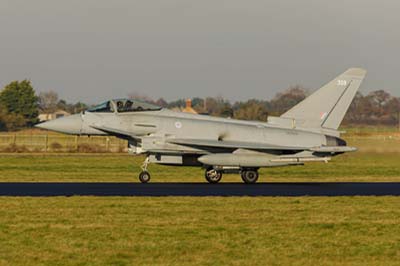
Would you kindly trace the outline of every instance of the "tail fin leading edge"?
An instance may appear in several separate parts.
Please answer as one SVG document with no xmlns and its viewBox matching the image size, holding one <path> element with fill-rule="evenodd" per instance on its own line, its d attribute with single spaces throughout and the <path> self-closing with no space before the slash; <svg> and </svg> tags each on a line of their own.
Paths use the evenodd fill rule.
<svg viewBox="0 0 400 266">
<path fill-rule="evenodd" d="M 359 68 L 351 68 L 315 92 L 281 116 L 282 118 L 296 119 L 296 125 L 300 125 L 303 127 L 317 128 L 338 129 L 360 85 L 366 74 L 366 70 Z"/>
</svg>

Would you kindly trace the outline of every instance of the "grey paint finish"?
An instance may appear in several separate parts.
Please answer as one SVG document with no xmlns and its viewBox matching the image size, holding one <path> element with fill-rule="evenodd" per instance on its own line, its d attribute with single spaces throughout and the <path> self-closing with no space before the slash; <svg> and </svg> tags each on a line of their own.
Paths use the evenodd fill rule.
<svg viewBox="0 0 400 266">
<path fill-rule="evenodd" d="M 353 68 L 348 70 L 327 84 L 303 101 L 281 116 L 287 118 L 296 119 L 300 125 L 311 127 L 322 127 L 337 130 L 342 120 L 366 74 L 365 70 L 357 68 Z"/>
<path fill-rule="evenodd" d="M 251 171 L 245 169 L 257 169 L 261 167 L 267 167 L 304 164 L 304 162 L 317 161 L 327 162 L 331 157 L 347 152 L 355 151 L 355 148 L 347 147 L 345 142 L 339 138 L 340 134 L 337 129 L 366 73 L 363 69 L 351 68 L 297 105 L 280 117 L 271 117 L 267 123 L 255 121 L 245 121 L 176 112 L 152 106 L 121 99 L 108 102 L 92 109 L 70 117 L 64 118 L 38 125 L 38 127 L 70 134 L 87 135 L 112 135 L 129 140 L 130 152 L 138 154 L 143 153 L 148 155 L 149 160 L 144 163 L 145 170 L 148 162 L 177 165 L 198 165 L 211 166 L 215 169 L 224 169 L 224 167 L 235 167 L 241 171 Z"/>
</svg>

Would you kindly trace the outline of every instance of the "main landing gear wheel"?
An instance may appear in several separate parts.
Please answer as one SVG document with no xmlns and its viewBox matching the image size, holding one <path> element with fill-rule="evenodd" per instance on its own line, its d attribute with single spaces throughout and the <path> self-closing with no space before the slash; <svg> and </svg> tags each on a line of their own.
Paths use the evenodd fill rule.
<svg viewBox="0 0 400 266">
<path fill-rule="evenodd" d="M 148 183 L 150 181 L 151 177 L 149 173 L 150 172 L 144 171 L 139 174 L 139 179 L 141 183 Z"/>
<path fill-rule="evenodd" d="M 220 182 L 220 181 L 222 178 L 222 172 L 214 169 L 215 168 L 211 167 L 205 170 L 205 177 L 208 182 L 214 184 Z"/>
<path fill-rule="evenodd" d="M 241 176 L 244 183 L 249 184 L 253 184 L 257 182 L 259 175 L 257 170 L 250 169 L 248 170 L 244 170 L 241 172 Z"/>
</svg>

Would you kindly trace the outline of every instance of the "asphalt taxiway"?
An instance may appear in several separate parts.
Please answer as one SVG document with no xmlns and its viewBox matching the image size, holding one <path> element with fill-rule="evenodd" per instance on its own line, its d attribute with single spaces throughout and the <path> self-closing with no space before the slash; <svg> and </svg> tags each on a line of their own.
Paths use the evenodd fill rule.
<svg viewBox="0 0 400 266">
<path fill-rule="evenodd" d="M 150 183 L 146 184 L 136 183 L 71 183 L 67 182 L 63 183 L 24 183 L 0 183 L 0 196 L 391 196 L 400 196 L 400 182 L 368 183 L 343 182 L 337 183 L 332 182 L 292 183 L 260 183 L 254 184 L 230 183 L 211 184 L 205 183 Z"/>
</svg>

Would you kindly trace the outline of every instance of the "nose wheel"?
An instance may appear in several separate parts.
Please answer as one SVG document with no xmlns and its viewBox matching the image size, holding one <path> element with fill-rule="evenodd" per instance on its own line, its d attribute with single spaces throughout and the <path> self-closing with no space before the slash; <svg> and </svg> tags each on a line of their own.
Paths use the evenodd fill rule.
<svg viewBox="0 0 400 266">
<path fill-rule="evenodd" d="M 208 182 L 214 184 L 220 182 L 220 181 L 222 178 L 222 172 L 214 169 L 213 167 L 210 167 L 205 170 L 205 177 Z"/>
<path fill-rule="evenodd" d="M 139 175 L 139 179 L 141 183 L 147 183 L 149 182 L 151 177 L 149 173 L 150 172 L 144 171 L 142 171 Z"/>
<path fill-rule="evenodd" d="M 146 158 L 142 166 L 141 167 L 142 171 L 139 175 L 139 179 L 141 183 L 148 183 L 150 181 L 151 177 L 150 173 L 147 170 L 148 165 L 150 161 L 149 162 L 149 157 L 146 157 Z"/>
</svg>

